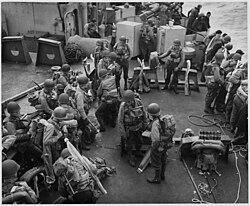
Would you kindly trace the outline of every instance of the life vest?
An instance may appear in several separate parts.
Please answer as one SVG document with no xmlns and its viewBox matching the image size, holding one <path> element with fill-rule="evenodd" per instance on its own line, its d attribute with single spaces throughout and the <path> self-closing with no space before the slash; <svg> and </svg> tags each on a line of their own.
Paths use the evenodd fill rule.
<svg viewBox="0 0 250 206">
<path fill-rule="evenodd" d="M 19 118 L 17 119 L 12 118 L 8 116 L 8 117 L 5 118 L 3 122 L 5 126 L 6 124 L 6 123 L 10 122 L 14 124 L 15 125 L 15 129 L 17 130 L 21 129 L 25 131 L 27 130 L 27 129 L 23 122 Z"/>
<path fill-rule="evenodd" d="M 127 44 L 125 43 L 126 44 L 117 43 L 115 46 L 115 51 L 119 58 L 126 59 L 129 57 L 129 49 Z"/>
<path fill-rule="evenodd" d="M 175 63 L 180 63 L 181 59 L 181 55 L 182 49 L 181 47 L 177 49 L 174 49 L 173 45 L 170 49 L 170 54 L 168 60 Z"/>
<path fill-rule="evenodd" d="M 215 170 L 217 169 L 218 159 L 219 152 L 220 153 L 225 154 L 225 147 L 223 143 L 221 141 L 217 140 L 198 140 L 194 142 L 193 142 L 191 146 L 192 153 L 193 152 L 197 154 L 196 164 L 197 168 L 204 170 L 211 170 L 209 171 Z"/>
<path fill-rule="evenodd" d="M 136 131 L 139 130 L 141 128 L 144 114 L 143 107 L 143 106 L 140 100 L 136 99 L 135 100 L 135 105 L 133 107 L 126 104 L 128 103 L 124 102 L 124 121 L 125 127 L 131 127 L 129 128 Z"/>
</svg>

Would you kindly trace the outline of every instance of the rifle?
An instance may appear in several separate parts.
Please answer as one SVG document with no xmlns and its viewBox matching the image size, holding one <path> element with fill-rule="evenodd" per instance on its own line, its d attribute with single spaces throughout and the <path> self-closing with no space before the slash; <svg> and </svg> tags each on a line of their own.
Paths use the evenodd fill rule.
<svg viewBox="0 0 250 206">
<path fill-rule="evenodd" d="M 187 60 L 187 69 L 185 75 L 185 85 L 184 89 L 185 95 L 186 96 L 190 95 L 189 84 L 189 75 L 191 64 L 190 60 Z"/>
<path fill-rule="evenodd" d="M 36 84 L 35 85 L 39 88 L 37 89 L 42 90 L 42 87 L 32 79 L 32 82 Z"/>
<path fill-rule="evenodd" d="M 142 94 L 143 90 L 143 75 L 142 77 L 143 73 L 143 69 L 141 60 L 138 58 L 137 57 L 137 61 L 140 63 L 141 69 L 139 75 L 139 87 L 138 92 L 141 92 Z"/>
</svg>

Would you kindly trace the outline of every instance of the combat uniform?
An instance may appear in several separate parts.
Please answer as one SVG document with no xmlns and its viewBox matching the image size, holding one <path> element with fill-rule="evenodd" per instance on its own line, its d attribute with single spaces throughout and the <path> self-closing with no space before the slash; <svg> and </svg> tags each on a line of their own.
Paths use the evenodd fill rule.
<svg viewBox="0 0 250 206">
<path fill-rule="evenodd" d="M 212 62 L 212 67 L 205 75 L 207 89 L 207 93 L 205 99 L 205 110 L 212 114 L 213 110 L 211 106 L 214 100 L 215 100 L 215 107 L 216 105 L 216 98 L 220 91 L 220 89 L 224 84 L 224 71 L 220 66 L 218 63 L 214 62 L 213 64 Z"/>
<path fill-rule="evenodd" d="M 184 54 L 182 48 L 180 47 L 177 49 L 173 47 L 175 46 L 171 46 L 167 52 L 159 57 L 161 59 L 165 57 L 169 57 L 168 58 L 165 65 L 165 71 L 164 76 L 166 76 L 165 81 L 165 88 L 167 88 L 170 82 L 171 76 L 173 72 L 173 76 L 172 81 L 170 85 L 170 89 L 175 88 L 177 87 L 178 81 L 178 75 L 179 71 L 182 67 L 184 62 Z M 175 68 L 178 68 L 177 72 L 176 70 L 175 72 Z M 166 74 L 166 69 L 167 71 L 167 77 Z"/>
<path fill-rule="evenodd" d="M 107 75 L 101 82 L 99 87 L 97 91 L 97 96 L 99 97 L 100 103 L 100 104 L 98 108 L 95 113 L 96 116 L 98 121 L 100 124 L 100 130 L 103 131 L 105 130 L 104 125 L 104 121 L 105 117 L 112 116 L 111 119 L 111 126 L 115 127 L 115 123 L 117 114 L 117 97 L 118 97 L 116 84 L 116 80 L 115 76 Z"/>
<path fill-rule="evenodd" d="M 40 93 L 39 100 L 39 104 L 41 104 L 36 106 L 39 106 L 39 110 L 40 109 L 45 113 L 47 120 L 51 116 L 53 111 L 57 106 L 57 94 L 53 91 L 50 93 L 49 93 L 44 89 L 42 89 Z"/>
<path fill-rule="evenodd" d="M 130 47 L 127 43 L 123 43 L 119 42 L 114 45 L 114 52 L 118 55 L 117 62 L 121 67 L 123 70 L 123 76 L 125 83 L 124 88 L 127 89 L 127 82 L 128 76 L 129 64 L 130 58 L 131 60 L 132 51 Z"/>
<path fill-rule="evenodd" d="M 135 166 L 134 163 L 134 158 L 132 155 L 133 144 L 134 146 L 135 144 L 135 148 L 138 154 L 139 153 L 143 142 L 142 141 L 142 132 L 145 126 L 147 121 L 146 118 L 146 114 L 142 103 L 139 99 L 135 98 L 131 105 L 128 104 L 128 102 L 123 102 L 121 103 L 118 115 L 118 120 L 119 128 L 122 140 L 122 141 L 126 141 L 126 149 L 128 153 L 129 157 L 129 162 L 131 166 Z"/>
</svg>

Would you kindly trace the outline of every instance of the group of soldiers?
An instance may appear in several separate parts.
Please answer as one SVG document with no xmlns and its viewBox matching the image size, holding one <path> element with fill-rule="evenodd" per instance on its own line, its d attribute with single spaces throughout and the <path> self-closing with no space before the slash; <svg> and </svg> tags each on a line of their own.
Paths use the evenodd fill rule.
<svg viewBox="0 0 250 206">
<path fill-rule="evenodd" d="M 207 90 L 205 101 L 205 107 L 204 112 L 210 114 L 214 114 L 214 110 L 220 113 L 225 113 L 226 118 L 226 122 L 230 125 L 232 134 L 234 132 L 236 137 L 243 134 L 246 137 L 247 130 L 246 132 L 247 119 L 245 113 L 247 113 L 248 86 L 248 62 L 242 63 L 242 55 L 244 55 L 243 51 L 239 49 L 234 53 L 230 53 L 230 51 L 233 47 L 230 36 L 226 34 L 222 34 L 222 30 L 217 30 L 216 32 L 209 35 L 204 39 L 206 45 L 205 60 L 203 70 L 204 80 L 202 81 L 206 82 Z M 236 127 L 238 129 L 236 132 Z"/>
<path fill-rule="evenodd" d="M 45 170 L 45 180 L 48 185 L 58 184 L 59 191 L 62 196 L 73 198 L 73 203 L 83 203 L 96 201 L 98 194 L 89 170 L 76 163 L 75 157 L 70 153 L 65 142 L 65 137 L 71 142 L 81 155 L 84 150 L 90 150 L 89 145 L 95 140 L 95 135 L 99 132 L 105 132 L 105 124 L 108 123 L 115 128 L 117 120 L 121 138 L 121 147 L 127 151 L 129 165 L 135 167 L 135 156 L 142 157 L 141 148 L 143 144 L 142 134 L 146 129 L 151 130 L 154 134 L 151 140 L 155 151 L 151 154 L 153 161 L 152 165 L 155 167 L 155 176 L 153 179 L 149 178 L 147 182 L 154 183 L 160 183 L 161 179 L 164 180 L 166 153 L 175 131 L 175 123 L 166 126 L 171 127 L 171 132 L 164 132 L 165 128 L 160 127 L 160 108 L 158 104 L 154 103 L 149 105 L 147 112 L 138 94 L 131 90 L 127 89 L 127 83 L 129 64 L 131 50 L 126 42 L 126 38 L 122 36 L 119 41 L 114 47 L 114 52 L 110 52 L 103 44 L 104 43 L 98 40 L 96 51 L 94 56 L 96 68 L 95 70 L 96 82 L 91 81 L 86 74 L 79 73 L 75 73 L 68 64 L 63 64 L 59 72 L 55 72 L 52 79 L 46 79 L 44 82 L 44 87 L 29 96 L 29 102 L 35 107 L 36 111 L 32 114 L 25 117 L 20 114 L 21 106 L 16 102 L 12 101 L 7 104 L 6 110 L 8 114 L 3 121 L 3 158 L 4 156 L 3 172 L 4 198 L 7 203 L 11 201 L 8 195 L 11 191 L 12 186 L 18 186 L 17 178 L 33 166 L 43 166 Z M 99 124 L 97 129 L 89 119 L 88 114 L 95 102 L 98 102 L 98 106 L 95 112 L 95 116 Z M 36 203 L 32 190 L 26 183 L 24 191 L 28 199 L 27 203 Z M 71 183 L 67 182 L 73 174 L 69 165 L 74 166 L 73 170 L 78 172 L 78 176 L 83 177 Z M 124 87 L 124 91 L 121 95 L 120 82 L 123 68 Z M 10 151 L 14 151 L 16 154 L 11 161 L 9 158 Z M 15 203 L 19 196 L 13 199 Z M 77 191 L 72 193 L 72 188 Z M 136 150 L 134 154 L 133 146 Z M 65 165 L 69 166 L 65 170 Z"/>
</svg>

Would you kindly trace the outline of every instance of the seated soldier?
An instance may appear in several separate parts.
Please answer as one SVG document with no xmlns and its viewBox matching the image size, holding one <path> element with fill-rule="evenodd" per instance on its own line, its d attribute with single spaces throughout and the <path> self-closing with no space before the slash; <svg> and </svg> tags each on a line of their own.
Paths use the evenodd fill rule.
<svg viewBox="0 0 250 206">
<path fill-rule="evenodd" d="M 25 162 L 29 164 L 29 166 L 42 162 L 41 158 L 42 152 L 39 148 L 32 143 L 31 138 L 31 134 L 29 131 L 29 127 L 25 125 L 23 119 L 22 121 L 20 112 L 21 108 L 16 102 L 9 102 L 7 105 L 7 111 L 10 115 L 3 120 L 3 124 L 7 131 L 8 135 L 6 138 L 12 138 L 14 142 L 12 148 L 17 151 L 18 155 L 14 157 L 18 159 L 17 161 L 21 163 Z M 27 159 L 27 154 L 30 158 Z M 34 162 L 37 161 L 38 159 L 38 162 Z"/>
<path fill-rule="evenodd" d="M 44 87 L 41 91 L 39 97 L 39 105 L 36 105 L 35 108 L 41 111 L 46 115 L 46 119 L 50 118 L 54 109 L 56 108 L 57 104 L 57 95 L 55 91 L 54 90 L 54 85 L 55 87 L 53 80 L 49 79 L 46 79 L 44 82 Z"/>
<path fill-rule="evenodd" d="M 108 75 L 107 70 L 103 69 L 101 69 L 99 73 L 99 77 L 101 81 L 100 85 L 97 91 L 97 95 L 100 101 L 100 104 L 98 108 L 95 113 L 97 119 L 100 125 L 100 131 L 105 131 L 104 120 L 107 116 L 112 115 L 111 122 L 110 122 L 112 127 L 115 127 L 116 116 L 117 114 L 117 110 L 112 112 L 110 110 L 112 107 L 113 109 L 117 107 L 117 99 L 118 95 L 117 91 L 116 84 L 115 76 Z"/>
<path fill-rule="evenodd" d="M 63 196 L 67 198 L 72 200 L 74 204 L 78 204 L 95 203 L 100 194 L 95 188 L 95 183 L 88 170 L 81 164 L 72 156 L 66 147 L 61 153 L 61 157 L 53 164 L 55 174 L 58 176 L 58 192 Z M 97 172 L 96 167 L 94 166 L 90 168 L 96 168 L 91 172 L 95 173 Z"/>
<path fill-rule="evenodd" d="M 17 181 L 18 179 L 17 174 L 20 167 L 14 160 L 10 160 L 8 159 L 2 162 L 2 204 L 33 204 L 37 203 L 37 198 L 35 193 L 28 185 L 25 181 Z"/>
</svg>

